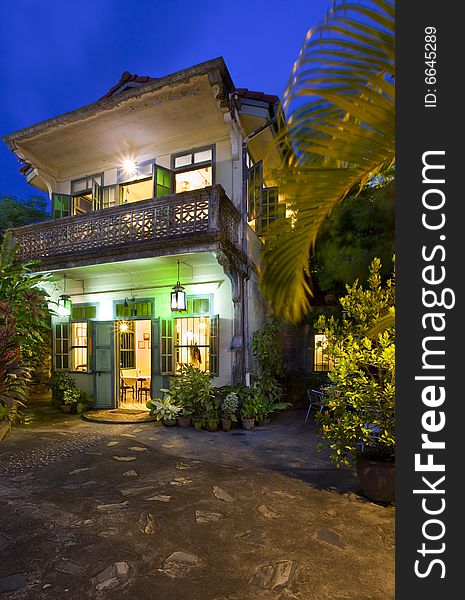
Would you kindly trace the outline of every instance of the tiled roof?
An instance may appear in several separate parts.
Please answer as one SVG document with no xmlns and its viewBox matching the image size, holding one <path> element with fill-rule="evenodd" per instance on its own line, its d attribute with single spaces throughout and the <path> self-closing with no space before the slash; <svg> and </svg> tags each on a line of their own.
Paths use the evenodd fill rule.
<svg viewBox="0 0 465 600">
<path fill-rule="evenodd" d="M 99 100 L 110 97 L 111 96 L 124 85 L 129 83 L 142 84 L 148 83 L 147 82 L 156 80 L 158 78 L 154 78 L 147 76 L 140 76 L 136 74 L 132 74 L 126 71 L 121 74 L 120 80 L 103 96 Z"/>
<path fill-rule="evenodd" d="M 267 94 L 266 93 L 248 90 L 247 88 L 236 88 L 236 91 L 240 97 L 246 98 L 254 100 L 267 102 L 271 104 L 275 104 L 279 100 L 279 96 Z"/>
</svg>

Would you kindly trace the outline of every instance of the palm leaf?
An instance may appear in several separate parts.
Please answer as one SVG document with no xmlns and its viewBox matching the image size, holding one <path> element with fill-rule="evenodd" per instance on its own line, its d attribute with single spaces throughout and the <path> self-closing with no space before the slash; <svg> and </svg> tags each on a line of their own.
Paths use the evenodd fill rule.
<svg viewBox="0 0 465 600">
<path fill-rule="evenodd" d="M 394 77 L 394 3 L 389 0 L 363 0 L 358 4 L 343 0 L 334 0 L 325 21 L 309 32 L 293 70 L 283 98 L 283 114 L 286 124 L 275 142 L 283 154 L 286 166 L 275 174 L 292 215 L 292 220 L 281 218 L 270 227 L 264 251 L 263 288 L 276 313 L 291 321 L 297 321 L 310 309 L 311 283 L 309 275 L 309 257 L 321 225 L 337 204 L 354 188 L 361 187 L 372 177 L 395 162 Z"/>
</svg>

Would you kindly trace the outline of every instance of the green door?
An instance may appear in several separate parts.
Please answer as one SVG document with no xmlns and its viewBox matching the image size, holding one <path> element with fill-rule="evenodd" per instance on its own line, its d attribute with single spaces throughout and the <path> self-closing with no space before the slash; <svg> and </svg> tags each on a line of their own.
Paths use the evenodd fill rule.
<svg viewBox="0 0 465 600">
<path fill-rule="evenodd" d="M 107 322 L 94 322 L 93 333 L 94 345 L 94 405 L 96 409 L 115 408 L 115 389 L 114 366 L 114 324 L 111 320 Z"/>
</svg>

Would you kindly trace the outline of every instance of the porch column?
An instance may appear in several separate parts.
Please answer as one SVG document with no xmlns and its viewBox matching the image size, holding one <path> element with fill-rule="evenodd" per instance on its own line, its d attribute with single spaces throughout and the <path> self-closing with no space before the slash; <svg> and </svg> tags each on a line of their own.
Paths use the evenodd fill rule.
<svg viewBox="0 0 465 600">
<path fill-rule="evenodd" d="M 223 268 L 231 283 L 232 291 L 233 313 L 233 333 L 230 348 L 232 355 L 232 371 L 231 375 L 232 385 L 244 384 L 245 380 L 244 341 L 244 283 L 246 272 L 236 260 L 222 251 L 218 251 L 217 256 L 218 261 Z"/>
</svg>

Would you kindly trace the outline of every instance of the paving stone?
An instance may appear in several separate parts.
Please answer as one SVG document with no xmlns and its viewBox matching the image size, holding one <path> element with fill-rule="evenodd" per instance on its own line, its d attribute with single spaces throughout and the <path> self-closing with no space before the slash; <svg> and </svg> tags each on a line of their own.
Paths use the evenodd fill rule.
<svg viewBox="0 0 465 600">
<path fill-rule="evenodd" d="M 87 566 L 83 567 L 71 561 L 63 560 L 54 568 L 58 571 L 69 574 L 81 574 L 87 570 Z"/>
<path fill-rule="evenodd" d="M 227 502 L 234 502 L 234 498 L 229 494 L 221 488 L 217 486 L 213 486 L 212 490 L 215 497 L 220 500 Z"/>
<path fill-rule="evenodd" d="M 114 440 L 109 440 L 111 441 L 108 441 L 106 445 L 107 447 L 111 447 L 116 445 L 120 443 L 119 442 Z"/>
<path fill-rule="evenodd" d="M 166 495 L 156 495 L 145 499 L 148 500 L 163 502 L 170 502 L 172 498 L 172 496 Z"/>
<path fill-rule="evenodd" d="M 114 564 L 116 575 L 119 578 L 127 578 L 129 575 L 129 566 L 127 562 L 121 561 Z"/>
<path fill-rule="evenodd" d="M 171 480 L 170 485 L 177 486 L 189 485 L 189 484 L 193 483 L 193 480 L 182 477 L 177 477 L 179 478 L 175 478 L 172 482 Z"/>
<path fill-rule="evenodd" d="M 266 589 L 275 589 L 286 586 L 294 570 L 294 562 L 289 560 L 282 560 L 269 565 L 265 565 L 258 567 L 251 581 L 254 584 Z"/>
<path fill-rule="evenodd" d="M 235 535 L 236 538 L 240 538 L 251 543 L 259 545 L 264 545 L 265 541 L 263 532 L 260 532 L 249 530 L 248 531 L 241 533 Z"/>
<path fill-rule="evenodd" d="M 129 477 L 138 476 L 137 472 L 134 470 L 130 470 L 124 473 L 123 472 L 123 476 Z"/>
<path fill-rule="evenodd" d="M 67 474 L 71 475 L 87 471 L 92 470 L 94 469 L 90 467 L 85 467 L 87 468 L 79 468 L 72 471 Z"/>
<path fill-rule="evenodd" d="M 9 546 L 12 542 L 12 540 L 6 536 L 1 533 L 0 534 L 0 552 L 1 552 Z"/>
<path fill-rule="evenodd" d="M 0 593 L 13 592 L 22 588 L 26 586 L 27 582 L 25 578 L 22 574 L 13 574 L 4 577 L 0 577 Z"/>
<path fill-rule="evenodd" d="M 125 500 L 127 501 L 125 501 L 121 503 L 101 504 L 97 505 L 97 510 L 102 511 L 106 511 L 111 512 L 117 510 L 119 510 L 125 508 L 129 505 L 129 501 Z"/>
<path fill-rule="evenodd" d="M 258 512 L 259 510 L 260 514 L 266 518 L 272 518 L 274 519 L 279 517 L 279 515 L 275 512 L 271 510 L 265 505 L 262 505 L 258 507 Z"/>
<path fill-rule="evenodd" d="M 135 447 L 129 447 L 129 451 L 130 450 L 138 452 L 142 452 L 147 451 L 147 448 L 145 447 L 133 446 Z"/>
<path fill-rule="evenodd" d="M 287 492 L 286 492 L 279 490 L 273 490 L 272 493 L 273 494 L 280 497 L 291 499 L 297 499 L 298 497 Z"/>
<path fill-rule="evenodd" d="M 200 524 L 219 521 L 223 517 L 222 513 L 208 512 L 200 510 L 195 510 L 195 518 L 197 523 Z"/>
<path fill-rule="evenodd" d="M 113 456 L 113 460 L 114 459 L 121 462 L 128 462 L 136 460 L 136 457 L 134 456 Z"/>
<path fill-rule="evenodd" d="M 340 548 L 344 548 L 345 546 L 339 534 L 331 530 L 325 529 L 320 529 L 317 534 L 317 539 L 325 542 L 329 544 Z"/>
<path fill-rule="evenodd" d="M 146 534 L 153 534 L 156 528 L 156 521 L 154 516 L 150 513 L 143 511 L 140 515 L 138 522 L 139 530 Z"/>
<path fill-rule="evenodd" d="M 152 491 L 153 490 L 153 486 L 148 486 L 139 487 L 131 488 L 127 488 L 123 490 L 121 490 L 121 494 L 124 496 L 130 496 L 139 494 Z"/>
<path fill-rule="evenodd" d="M 181 551 L 178 551 L 171 554 L 164 562 L 162 566 L 163 567 L 157 570 L 173 578 L 185 576 L 194 568 L 202 565 L 202 561 L 195 555 Z"/>
<path fill-rule="evenodd" d="M 181 462 L 180 462 L 176 464 L 176 469 L 181 470 L 186 470 L 190 469 L 190 466 Z"/>
<path fill-rule="evenodd" d="M 116 577 L 115 577 L 108 579 L 96 585 L 96 589 L 99 591 L 111 590 L 114 589 L 119 586 L 120 582 Z"/>
</svg>

